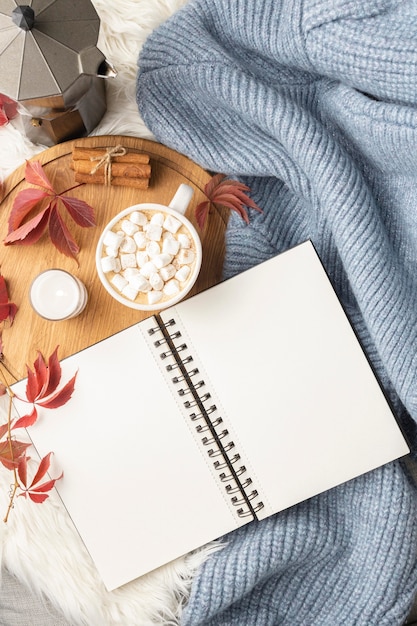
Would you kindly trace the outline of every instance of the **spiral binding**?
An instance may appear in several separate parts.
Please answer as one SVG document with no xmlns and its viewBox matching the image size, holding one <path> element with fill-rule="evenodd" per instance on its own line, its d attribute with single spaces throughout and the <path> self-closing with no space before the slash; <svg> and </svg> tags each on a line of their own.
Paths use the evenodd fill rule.
<svg viewBox="0 0 417 626">
<path fill-rule="evenodd" d="M 216 405 L 212 403 L 210 392 L 201 393 L 205 386 L 204 380 L 199 377 L 199 369 L 195 365 L 191 354 L 181 358 L 181 353 L 187 350 L 186 343 L 181 342 L 177 345 L 176 340 L 182 340 L 181 331 L 177 330 L 170 332 L 170 327 L 175 326 L 176 322 L 173 318 L 164 323 L 159 315 L 155 315 L 157 325 L 147 331 L 151 336 L 157 334 L 158 338 L 154 342 L 155 348 L 161 348 L 159 354 L 160 360 L 168 361 L 165 365 L 166 372 L 172 372 L 179 370 L 171 379 L 172 383 L 180 386 L 176 390 L 181 398 L 192 396 L 183 401 L 184 408 L 188 410 L 197 408 L 189 412 L 190 419 L 195 425 L 196 432 L 201 436 L 200 440 L 203 446 L 207 447 L 208 457 L 212 460 L 214 469 L 219 472 L 219 478 L 231 503 L 236 509 L 237 515 L 242 518 L 250 517 L 257 519 L 257 513 L 264 507 L 257 490 L 253 488 L 248 494 L 247 490 L 252 486 L 252 479 L 247 476 L 247 468 L 241 462 L 241 455 L 235 451 L 235 444 L 230 438 L 229 431 L 224 427 L 223 418 L 219 415 Z"/>
</svg>

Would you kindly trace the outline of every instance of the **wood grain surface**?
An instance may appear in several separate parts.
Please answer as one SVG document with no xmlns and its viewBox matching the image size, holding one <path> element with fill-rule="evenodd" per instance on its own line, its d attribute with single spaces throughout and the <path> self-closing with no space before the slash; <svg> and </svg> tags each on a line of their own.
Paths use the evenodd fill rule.
<svg viewBox="0 0 417 626">
<path fill-rule="evenodd" d="M 81 228 L 71 221 L 66 221 L 81 250 L 76 261 L 58 252 L 45 234 L 35 245 L 0 245 L 0 272 L 6 278 L 10 299 L 19 307 L 13 326 L 5 324 L 2 335 L 3 339 L 4 364 L 11 373 L 8 383 L 26 376 L 25 363 L 32 365 L 39 349 L 46 357 L 59 345 L 59 359 L 64 358 L 150 315 L 129 308 L 117 302 L 107 293 L 96 275 L 95 262 L 95 248 L 102 229 L 113 216 L 126 207 L 142 202 L 154 202 L 168 204 L 180 183 L 187 183 L 193 187 L 194 195 L 186 215 L 197 228 L 194 216 L 195 206 L 205 198 L 203 190 L 211 175 L 184 156 L 160 144 L 149 140 L 122 136 L 98 136 L 70 141 L 45 150 L 31 159 L 40 162 L 57 192 L 62 192 L 75 184 L 71 163 L 73 146 L 108 148 L 120 144 L 128 149 L 149 154 L 152 171 L 150 186 L 146 190 L 90 184 L 82 185 L 68 194 L 84 200 L 94 208 L 97 225 L 92 228 Z M 79 277 L 87 287 L 89 298 L 86 309 L 77 317 L 69 320 L 50 322 L 33 313 L 28 297 L 31 281 L 43 270 L 56 267 L 64 269 Z M 200 232 L 203 249 L 203 264 L 199 278 L 190 296 L 215 284 L 220 281 L 224 254 L 224 236 L 226 216 L 213 209 L 209 216 L 204 232 Z M 3 241 L 7 233 L 9 216 L 16 193 L 29 186 L 24 179 L 24 164 L 6 179 L 2 192 L 0 211 L 0 240 Z"/>
</svg>

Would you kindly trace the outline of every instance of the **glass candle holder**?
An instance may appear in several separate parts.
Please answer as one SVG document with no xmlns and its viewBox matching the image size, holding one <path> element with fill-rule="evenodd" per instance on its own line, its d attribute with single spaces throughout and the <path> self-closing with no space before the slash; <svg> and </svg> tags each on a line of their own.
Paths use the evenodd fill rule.
<svg viewBox="0 0 417 626">
<path fill-rule="evenodd" d="M 51 269 L 43 272 L 36 277 L 33 281 L 30 288 L 29 295 L 31 306 L 38 315 L 47 320 L 56 321 L 70 319 L 80 314 L 84 309 L 87 303 L 88 297 L 87 291 L 85 285 L 76 277 L 64 270 L 60 269 Z"/>
</svg>

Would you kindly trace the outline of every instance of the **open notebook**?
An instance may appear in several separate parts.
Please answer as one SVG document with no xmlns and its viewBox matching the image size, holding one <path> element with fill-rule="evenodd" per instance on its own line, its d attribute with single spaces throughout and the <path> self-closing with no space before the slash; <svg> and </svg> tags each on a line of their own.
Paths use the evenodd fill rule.
<svg viewBox="0 0 417 626">
<path fill-rule="evenodd" d="M 65 473 L 56 488 L 109 591 L 257 518 L 262 519 L 410 452 L 387 402 L 310 242 L 306 242 L 225 282 L 122 331 L 62 361 L 63 375 L 69 378 L 78 369 L 75 392 L 68 403 L 30 429 L 30 437 L 41 456 L 52 450 Z"/>
</svg>

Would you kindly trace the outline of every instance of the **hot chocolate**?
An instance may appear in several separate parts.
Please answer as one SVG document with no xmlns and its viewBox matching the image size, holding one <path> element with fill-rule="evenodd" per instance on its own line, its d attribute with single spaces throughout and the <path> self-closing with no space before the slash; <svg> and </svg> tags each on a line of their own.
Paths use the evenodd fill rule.
<svg viewBox="0 0 417 626">
<path fill-rule="evenodd" d="M 139 304 L 158 307 L 176 297 L 188 286 L 188 282 L 195 274 L 195 267 L 198 257 L 195 237 L 186 226 L 181 215 L 176 216 L 164 211 L 164 207 L 149 208 L 142 204 L 138 210 L 134 207 L 103 235 L 102 245 L 101 268 L 108 282 L 125 298 Z"/>
</svg>

